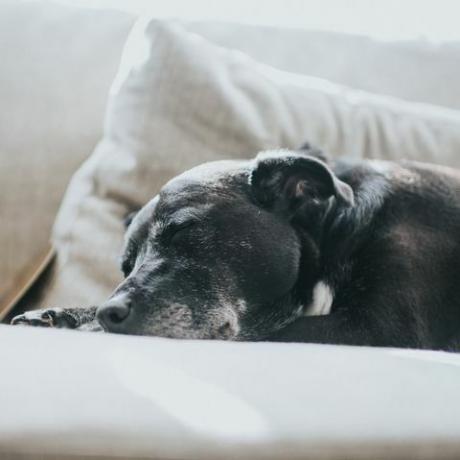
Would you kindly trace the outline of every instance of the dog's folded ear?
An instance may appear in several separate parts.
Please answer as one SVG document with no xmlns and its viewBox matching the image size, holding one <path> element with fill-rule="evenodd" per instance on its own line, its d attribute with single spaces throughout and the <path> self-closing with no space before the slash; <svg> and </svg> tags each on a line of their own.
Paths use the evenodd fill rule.
<svg viewBox="0 0 460 460">
<path fill-rule="evenodd" d="M 256 199 L 265 206 L 272 209 L 291 211 L 309 204 L 321 205 L 327 202 L 331 197 L 335 198 L 340 205 L 353 206 L 354 202 L 354 196 L 352 188 L 347 184 L 336 177 L 332 170 L 322 161 L 316 157 L 292 151 L 270 151 L 260 153 L 255 160 L 255 165 L 250 174 L 250 183 Z"/>
</svg>

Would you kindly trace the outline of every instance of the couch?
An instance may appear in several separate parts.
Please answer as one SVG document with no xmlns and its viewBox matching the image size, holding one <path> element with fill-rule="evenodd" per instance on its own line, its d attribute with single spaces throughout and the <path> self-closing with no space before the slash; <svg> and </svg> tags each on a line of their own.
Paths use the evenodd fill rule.
<svg viewBox="0 0 460 460">
<path fill-rule="evenodd" d="M 0 290 L 1 318 L 7 316 L 30 289 L 37 291 L 20 306 L 31 308 L 53 305 L 86 305 L 104 300 L 121 278 L 116 264 L 123 238 L 123 216 L 147 201 L 170 176 L 199 162 L 222 157 L 247 157 L 259 150 L 278 146 L 295 147 L 307 138 L 335 155 L 396 159 L 402 156 L 460 167 L 460 97 L 453 82 L 460 71 L 458 43 L 435 45 L 424 42 L 378 42 L 365 37 L 322 32 L 219 23 L 140 20 L 121 12 L 70 7 L 45 1 L 27 2 L 0 2 L 0 101 L 0 172 L 2 179 L 0 246 L 2 250 Z M 195 342 L 0 326 L 4 366 L 0 386 L 0 453 L 15 458 L 126 458 L 457 458 L 460 454 L 460 399 L 458 392 L 460 358 L 448 353 L 292 344 Z M 34 283 L 49 266 L 45 283 Z"/>
</svg>

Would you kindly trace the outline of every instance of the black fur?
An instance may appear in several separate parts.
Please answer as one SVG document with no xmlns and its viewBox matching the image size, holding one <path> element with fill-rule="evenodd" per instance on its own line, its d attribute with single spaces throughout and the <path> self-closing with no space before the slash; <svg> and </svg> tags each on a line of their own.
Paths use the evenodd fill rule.
<svg viewBox="0 0 460 460">
<path fill-rule="evenodd" d="M 98 308 L 97 317 L 104 329 L 111 332 L 189 338 L 289 341 L 456 350 L 460 341 L 460 284 L 458 280 L 460 265 L 460 173 L 451 169 L 412 163 L 331 161 L 322 153 L 308 147 L 300 151 L 263 154 L 251 162 L 221 162 L 194 169 L 170 181 L 157 196 L 135 216 L 128 229 L 122 266 L 126 279 L 107 303 Z M 330 315 L 304 316 L 305 309 L 312 301 L 314 287 L 320 281 L 326 283 L 334 294 Z M 19 322 L 27 322 L 27 314 Z"/>
</svg>

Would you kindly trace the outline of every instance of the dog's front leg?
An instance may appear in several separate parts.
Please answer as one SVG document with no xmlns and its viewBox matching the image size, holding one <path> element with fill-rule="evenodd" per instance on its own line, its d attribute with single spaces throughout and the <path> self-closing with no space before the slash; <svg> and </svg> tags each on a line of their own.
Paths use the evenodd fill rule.
<svg viewBox="0 0 460 460">
<path fill-rule="evenodd" d="M 284 328 L 274 333 L 266 339 L 270 341 L 333 344 L 387 346 L 392 344 L 387 344 L 382 336 L 377 334 L 360 321 L 356 321 L 338 312 L 329 315 L 319 316 L 308 316 L 299 318 Z"/>
<path fill-rule="evenodd" d="M 12 318 L 11 324 L 16 325 L 26 325 L 44 327 L 49 327 L 73 329 L 78 329 L 96 331 L 102 331 L 102 327 L 98 323 L 95 318 L 97 307 L 89 307 L 85 308 L 53 308 L 30 311 Z"/>
</svg>

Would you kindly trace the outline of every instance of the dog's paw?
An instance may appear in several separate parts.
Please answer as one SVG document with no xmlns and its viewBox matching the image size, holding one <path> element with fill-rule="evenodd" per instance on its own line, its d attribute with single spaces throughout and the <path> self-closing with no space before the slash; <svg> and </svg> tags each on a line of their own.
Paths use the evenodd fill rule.
<svg viewBox="0 0 460 460">
<path fill-rule="evenodd" d="M 46 309 L 42 310 L 30 311 L 18 316 L 14 317 L 11 322 L 12 325 L 25 325 L 41 327 L 73 328 L 77 327 L 77 321 L 72 315 L 59 308 L 53 308 L 51 309 Z"/>
</svg>

